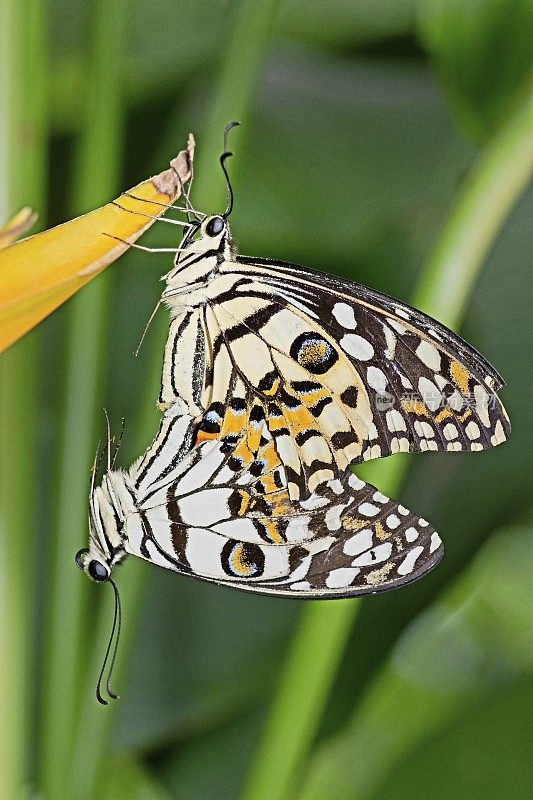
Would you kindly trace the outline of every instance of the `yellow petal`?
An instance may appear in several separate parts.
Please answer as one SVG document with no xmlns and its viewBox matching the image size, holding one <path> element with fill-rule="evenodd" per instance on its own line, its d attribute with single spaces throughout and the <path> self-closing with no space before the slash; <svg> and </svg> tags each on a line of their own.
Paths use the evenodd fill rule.
<svg viewBox="0 0 533 800">
<path fill-rule="evenodd" d="M 155 220 L 165 212 L 165 205 L 174 202 L 180 195 L 182 185 L 189 179 L 194 151 L 194 138 L 190 134 L 187 150 L 181 151 L 171 163 L 171 168 L 124 193 L 115 201 L 78 218 L 18 242 L 0 251 L 0 352 L 18 339 L 114 261 L 128 249 L 128 244 L 116 240 L 133 243 Z M 18 228 L 19 233 L 22 220 L 17 215 L 6 228 Z"/>
</svg>

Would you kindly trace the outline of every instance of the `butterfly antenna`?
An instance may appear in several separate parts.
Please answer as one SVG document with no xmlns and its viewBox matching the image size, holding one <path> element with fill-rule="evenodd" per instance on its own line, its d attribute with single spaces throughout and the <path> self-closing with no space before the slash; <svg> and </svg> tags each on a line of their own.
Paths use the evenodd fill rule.
<svg viewBox="0 0 533 800">
<path fill-rule="evenodd" d="M 90 495 L 92 496 L 94 492 L 95 479 L 97 470 L 100 462 L 101 456 L 99 452 L 100 448 L 100 440 L 99 440 L 96 448 L 95 455 L 91 472 L 91 480 Z"/>
<path fill-rule="evenodd" d="M 107 468 L 109 472 L 111 469 L 111 430 L 109 418 L 106 408 L 103 409 L 106 418 L 107 432 Z"/>
<path fill-rule="evenodd" d="M 108 705 L 108 701 L 102 696 L 101 689 L 103 679 L 110 653 L 115 639 L 115 643 L 106 682 L 106 689 L 109 696 L 113 699 L 118 699 L 120 696 L 111 690 L 110 683 L 117 652 L 121 626 L 121 607 L 120 598 L 117 586 L 113 580 L 109 577 L 108 581 L 113 587 L 115 599 L 114 617 L 111 632 L 97 683 L 96 688 L 96 697 L 99 703 L 103 705 Z"/>
<path fill-rule="evenodd" d="M 227 146 L 228 134 L 233 128 L 240 125 L 239 121 L 234 121 L 227 124 L 224 130 L 224 151 L 220 157 L 220 163 L 225 176 L 227 189 L 227 198 L 228 202 L 226 210 L 222 216 L 226 219 L 231 214 L 233 207 L 233 192 L 229 176 L 225 162 L 229 157 L 233 156 L 233 152 L 227 150 Z"/>
<path fill-rule="evenodd" d="M 120 636 L 122 620 L 122 610 L 120 597 L 117 585 L 115 583 L 112 579 L 109 579 L 113 588 L 115 596 L 115 606 L 117 617 L 117 625 L 115 643 L 107 677 L 106 686 L 106 690 L 109 696 L 113 699 L 119 699 L 119 695 L 111 689 L 111 680 L 115 664 Z"/>
<path fill-rule="evenodd" d="M 121 424 L 121 429 L 111 463 L 111 469 L 114 469 L 115 463 L 120 447 L 121 446 L 125 428 L 125 417 L 122 417 Z"/>
<path fill-rule="evenodd" d="M 156 305 L 151 314 L 145 326 L 138 346 L 134 353 L 134 356 L 137 357 L 149 327 L 157 312 L 161 304 L 161 300 L 159 300 Z"/>
</svg>

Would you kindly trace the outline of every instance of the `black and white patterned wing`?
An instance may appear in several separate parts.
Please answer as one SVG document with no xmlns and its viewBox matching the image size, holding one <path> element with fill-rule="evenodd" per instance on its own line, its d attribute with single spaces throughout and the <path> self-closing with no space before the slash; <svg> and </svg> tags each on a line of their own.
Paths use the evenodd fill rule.
<svg viewBox="0 0 533 800">
<path fill-rule="evenodd" d="M 363 287 L 289 265 L 239 258 L 222 266 L 224 292 L 218 292 L 214 281 L 211 299 L 199 313 L 207 353 L 202 381 L 206 431 L 227 434 L 237 425 L 251 427 L 257 419 L 265 417 L 287 471 L 290 499 L 305 498 L 322 484 L 340 475 L 348 465 L 399 452 L 413 452 L 429 450 L 470 451 L 486 449 L 505 441 L 510 429 L 508 417 L 496 393 L 503 383 L 497 372 L 467 343 L 439 323 L 404 304 Z"/>
<path fill-rule="evenodd" d="M 131 469 L 129 479 L 138 512 L 127 515 L 124 528 L 126 550 L 159 565 L 192 576 L 254 592 L 299 597 L 325 598 L 373 593 L 392 589 L 414 580 L 436 565 L 442 554 L 441 540 L 428 523 L 349 473 L 328 482 L 304 501 L 294 502 L 288 497 L 286 473 L 266 421 L 252 435 L 245 431 L 220 439 L 203 440 L 201 431 L 193 450 L 176 462 L 173 441 L 177 437 L 179 447 L 191 439 L 192 425 L 179 418 L 165 417 L 160 432 L 145 458 Z"/>
</svg>

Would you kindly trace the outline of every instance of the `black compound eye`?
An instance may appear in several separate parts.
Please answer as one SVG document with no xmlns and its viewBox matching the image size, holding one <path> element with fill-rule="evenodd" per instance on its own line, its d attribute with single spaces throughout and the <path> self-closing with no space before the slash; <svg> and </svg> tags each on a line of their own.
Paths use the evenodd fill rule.
<svg viewBox="0 0 533 800">
<path fill-rule="evenodd" d="M 109 577 L 109 572 L 106 566 L 100 562 L 96 560 L 90 560 L 88 567 L 88 573 L 90 577 L 97 581 L 106 581 Z"/>
<path fill-rule="evenodd" d="M 89 552 L 88 548 L 82 548 L 76 553 L 75 558 L 75 562 L 78 567 L 82 570 L 84 570 L 85 557 Z"/>
<path fill-rule="evenodd" d="M 225 222 L 223 218 L 219 216 L 215 216 L 208 221 L 205 228 L 207 236 L 216 237 L 223 231 L 225 227 Z"/>
</svg>

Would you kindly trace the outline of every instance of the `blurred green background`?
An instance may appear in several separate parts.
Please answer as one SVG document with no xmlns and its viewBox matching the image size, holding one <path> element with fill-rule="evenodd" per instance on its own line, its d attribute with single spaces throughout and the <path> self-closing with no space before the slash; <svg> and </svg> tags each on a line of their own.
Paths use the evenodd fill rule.
<svg viewBox="0 0 533 800">
<path fill-rule="evenodd" d="M 525 800 L 533 795 L 531 752 L 533 641 L 532 355 L 533 131 L 531 76 L 533 7 L 529 0 L 428 0 L 239 2 L 160 0 L 1 0 L 0 220 L 27 203 L 39 211 L 43 228 L 95 207 L 166 166 L 193 130 L 198 144 L 193 202 L 207 212 L 223 209 L 224 187 L 218 161 L 224 123 L 239 118 L 244 125 L 232 133 L 235 204 L 232 228 L 241 252 L 295 261 L 335 272 L 422 306 L 461 331 L 502 373 L 509 386 L 501 392 L 515 430 L 508 445 L 480 455 L 392 457 L 372 468 L 372 480 L 434 523 L 445 541 L 446 557 L 432 574 L 413 586 L 376 598 L 319 605 L 251 596 L 180 577 L 144 563 L 128 562 L 117 574 L 126 614 L 119 656 L 121 701 L 104 709 L 94 699 L 94 686 L 111 622 L 111 592 L 91 584 L 74 566 L 73 555 L 86 541 L 89 470 L 98 438 L 105 434 L 102 407 L 107 407 L 115 429 L 127 417 L 121 464 L 126 467 L 148 445 L 158 426 L 155 408 L 167 318 L 161 311 L 137 357 L 132 357 L 169 265 L 165 256 L 131 252 L 0 358 L 1 384 L 0 696 L 2 703 L 0 753 L 3 798 L 172 800 L 387 800 L 447 798 Z M 176 228 L 156 223 L 142 244 L 172 245 Z"/>
</svg>

